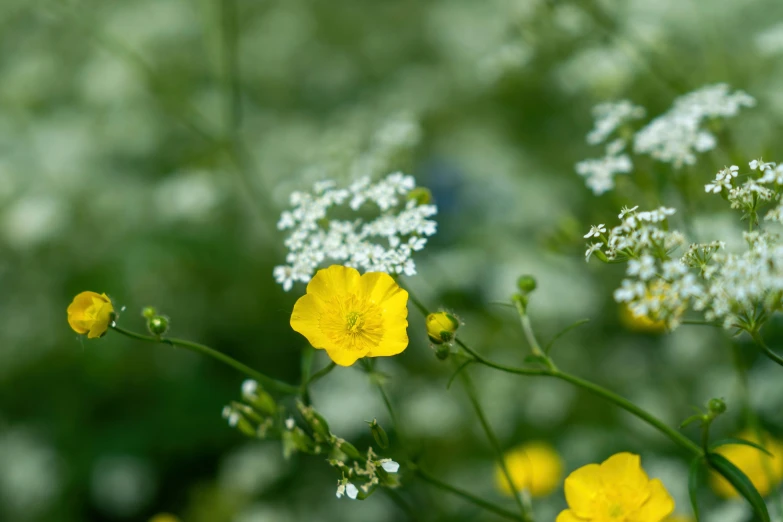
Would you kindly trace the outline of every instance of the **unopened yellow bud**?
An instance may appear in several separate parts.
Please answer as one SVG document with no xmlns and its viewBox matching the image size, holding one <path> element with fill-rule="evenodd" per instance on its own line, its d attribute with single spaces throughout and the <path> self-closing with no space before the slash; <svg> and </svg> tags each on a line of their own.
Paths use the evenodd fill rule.
<svg viewBox="0 0 783 522">
<path fill-rule="evenodd" d="M 460 324 L 458 320 L 452 315 L 446 312 L 438 312 L 429 314 L 426 319 L 427 334 L 431 342 L 435 344 L 441 344 L 451 342 L 454 338 L 457 330 Z"/>
</svg>

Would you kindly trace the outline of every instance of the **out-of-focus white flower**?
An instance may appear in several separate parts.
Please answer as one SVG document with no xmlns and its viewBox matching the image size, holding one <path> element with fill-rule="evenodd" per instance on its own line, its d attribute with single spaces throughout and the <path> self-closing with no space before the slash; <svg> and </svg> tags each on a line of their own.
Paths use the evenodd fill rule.
<svg viewBox="0 0 783 522">
<path fill-rule="evenodd" d="M 318 182 L 312 192 L 293 192 L 289 198 L 293 209 L 282 212 L 277 228 L 291 231 L 284 242 L 289 252 L 286 258 L 287 265 L 276 266 L 272 274 L 287 292 L 296 281 L 308 282 L 319 266 L 325 263 L 338 263 L 365 271 L 412 275 L 416 273 L 412 253 L 424 248 L 428 237 L 434 235 L 438 224 L 429 218 L 438 213 L 435 205 L 423 204 L 408 196 L 415 187 L 415 179 L 398 172 L 389 175 L 375 184 L 367 178 L 361 178 L 345 189 L 337 188 L 333 182 Z M 350 220 L 329 219 L 328 214 L 333 207 L 341 207 L 354 213 L 369 207 L 379 212 L 378 217 L 368 223 L 360 217 Z"/>
<path fill-rule="evenodd" d="M 701 128 L 702 122 L 706 119 L 722 117 L 726 118 L 736 116 L 742 107 L 751 107 L 755 105 L 755 99 L 743 91 L 730 92 L 730 86 L 721 83 L 707 86 L 677 98 L 668 112 L 654 119 L 636 134 L 634 141 L 634 151 L 638 154 L 648 154 L 660 161 L 672 164 L 676 169 L 685 164 L 692 165 L 696 160 L 696 152 L 703 152 L 715 148 L 716 138 L 712 133 Z"/>
<path fill-rule="evenodd" d="M 645 109 L 627 100 L 619 100 L 621 101 L 604 103 L 598 105 L 593 108 L 593 116 L 595 120 L 594 128 L 587 134 L 587 142 L 592 145 L 596 145 L 604 142 L 613 132 L 626 123 L 630 121 L 643 118 L 645 115 Z"/>
<path fill-rule="evenodd" d="M 575 169 L 578 175 L 585 177 L 587 186 L 597 195 L 602 194 L 614 188 L 614 176 L 618 174 L 630 172 L 633 167 L 630 157 L 626 154 L 614 155 L 608 154 L 602 158 L 584 160 L 576 164 Z"/>
<path fill-rule="evenodd" d="M 105 512 L 125 518 L 131 517 L 143 510 L 152 498 L 156 487 L 154 474 L 148 462 L 133 456 L 122 455 L 103 457 L 94 467 L 91 479 L 91 488 L 94 501 Z"/>
<path fill-rule="evenodd" d="M 33 248 L 55 237 L 67 224 L 69 217 L 62 202 L 54 197 L 46 195 L 35 195 L 19 199 L 7 208 L 3 217 L 2 230 L 6 240 L 11 247 L 21 249 Z"/>
<path fill-rule="evenodd" d="M 162 218 L 169 221 L 181 221 L 202 222 L 209 218 L 222 200 L 222 194 L 214 179 L 214 175 L 208 172 L 186 172 L 173 175 L 163 180 L 155 192 L 155 200 L 157 211 Z"/>
<path fill-rule="evenodd" d="M 755 35 L 754 42 L 760 54 L 769 57 L 783 53 L 783 23 L 779 23 L 770 27 Z"/>
</svg>

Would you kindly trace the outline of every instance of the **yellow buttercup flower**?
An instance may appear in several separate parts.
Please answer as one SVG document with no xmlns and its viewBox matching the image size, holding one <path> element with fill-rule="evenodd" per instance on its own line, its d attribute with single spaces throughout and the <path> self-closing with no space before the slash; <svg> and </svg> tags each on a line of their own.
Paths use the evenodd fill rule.
<svg viewBox="0 0 783 522">
<path fill-rule="evenodd" d="M 106 294 L 99 294 L 94 292 L 86 291 L 77 295 L 69 306 L 67 310 L 69 324 L 73 330 L 79 334 L 87 334 L 88 338 L 94 338 L 101 337 L 107 330 L 114 311 L 111 301 Z"/>
<path fill-rule="evenodd" d="M 356 269 L 337 265 L 318 271 L 308 284 L 305 295 L 296 302 L 290 320 L 292 328 L 306 337 L 313 347 L 324 350 L 337 365 L 349 366 L 362 357 L 392 356 L 401 353 L 408 346 L 407 325 L 407 305 L 408 293 L 397 285 L 393 278 L 385 273 L 366 273 L 361 276 Z"/>
<path fill-rule="evenodd" d="M 555 522 L 662 522 L 673 512 L 675 503 L 659 479 L 650 480 L 641 467 L 640 456 L 628 453 L 619 453 L 612 456 L 601 464 L 590 464 L 582 467 L 571 473 L 565 480 L 565 494 L 569 509 L 562 511 Z"/>
<path fill-rule="evenodd" d="M 770 456 L 759 450 L 750 446 L 738 444 L 731 444 L 722 446 L 716 450 L 745 473 L 762 496 L 766 496 L 783 478 L 783 443 L 766 434 L 761 442 L 756 434 L 748 430 L 740 434 L 737 438 L 763 445 L 773 455 Z M 716 473 L 711 473 L 711 486 L 717 494 L 723 497 L 729 498 L 738 496 L 737 492 L 726 479 Z"/>
<path fill-rule="evenodd" d="M 496 464 L 495 477 L 497 486 L 504 494 L 511 495 L 516 491 L 528 491 L 532 497 L 546 496 L 556 489 L 561 479 L 563 471 L 563 464 L 557 452 L 549 444 L 542 442 L 532 442 L 517 447 L 507 452 L 504 458 L 511 480 L 511 485 L 500 466 Z"/>
</svg>

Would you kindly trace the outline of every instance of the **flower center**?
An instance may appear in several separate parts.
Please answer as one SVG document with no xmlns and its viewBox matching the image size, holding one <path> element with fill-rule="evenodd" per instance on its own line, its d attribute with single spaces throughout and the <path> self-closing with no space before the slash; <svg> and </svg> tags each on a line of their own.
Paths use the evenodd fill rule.
<svg viewBox="0 0 783 522">
<path fill-rule="evenodd" d="M 364 321 L 363 321 L 360 313 L 355 311 L 350 311 L 346 316 L 346 323 L 347 329 L 349 333 L 358 333 L 361 331 Z"/>
<path fill-rule="evenodd" d="M 359 298 L 354 295 L 333 298 L 319 320 L 323 331 L 332 341 L 346 349 L 367 352 L 379 345 L 384 335 L 383 320 L 383 310 L 374 302 Z"/>
</svg>

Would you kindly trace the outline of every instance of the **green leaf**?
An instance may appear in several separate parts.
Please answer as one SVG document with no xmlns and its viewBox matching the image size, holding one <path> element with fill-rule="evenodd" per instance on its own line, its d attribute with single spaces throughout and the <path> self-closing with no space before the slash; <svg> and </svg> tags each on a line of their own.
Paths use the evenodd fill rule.
<svg viewBox="0 0 783 522">
<path fill-rule="evenodd" d="M 682 429 L 686 427 L 694 422 L 699 421 L 703 421 L 704 419 L 704 414 L 699 414 L 690 416 L 681 423 L 679 427 Z"/>
<path fill-rule="evenodd" d="M 710 446 L 710 450 L 713 451 L 721 446 L 730 445 L 744 445 L 752 447 L 757 449 L 763 452 L 771 457 L 775 457 L 768 450 L 759 444 L 754 442 L 742 439 L 734 438 L 725 438 L 727 439 L 722 439 L 714 443 Z"/>
<path fill-rule="evenodd" d="M 586 318 L 577 321 L 566 327 L 558 333 L 546 344 L 544 348 L 544 352 L 548 355 L 550 350 L 552 346 L 557 340 L 570 331 L 576 328 L 589 322 L 591 320 Z"/>
<path fill-rule="evenodd" d="M 692 462 L 690 466 L 688 487 L 690 500 L 696 521 L 698 522 L 700 517 L 699 512 L 697 495 L 699 483 L 701 467 L 703 463 L 703 457 L 697 457 Z"/>
<path fill-rule="evenodd" d="M 730 483 L 737 491 L 741 495 L 748 501 L 762 522 L 770 522 L 770 517 L 765 503 L 762 497 L 745 474 L 727 459 L 718 453 L 708 453 L 707 458 L 711 466 L 730 482 Z"/>
</svg>

